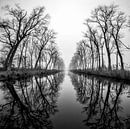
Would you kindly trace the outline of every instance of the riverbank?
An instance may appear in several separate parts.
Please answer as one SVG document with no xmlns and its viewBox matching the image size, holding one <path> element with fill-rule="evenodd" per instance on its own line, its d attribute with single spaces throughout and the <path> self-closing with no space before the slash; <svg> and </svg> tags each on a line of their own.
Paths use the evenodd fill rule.
<svg viewBox="0 0 130 129">
<path fill-rule="evenodd" d="M 117 80 L 129 81 L 130 83 L 130 71 L 122 70 L 94 70 L 90 69 L 84 70 L 78 69 L 80 70 L 70 70 L 71 72 L 80 74 L 84 74 L 97 76 L 102 77 L 109 78 Z"/>
<path fill-rule="evenodd" d="M 16 70 L 6 71 L 0 71 L 0 81 L 6 80 L 9 79 L 15 79 L 24 78 L 35 75 L 39 75 L 46 76 L 51 74 L 55 74 L 56 73 L 61 72 L 61 70 L 51 69 L 53 70 L 39 69 L 20 69 L 18 70 L 14 69 Z"/>
</svg>

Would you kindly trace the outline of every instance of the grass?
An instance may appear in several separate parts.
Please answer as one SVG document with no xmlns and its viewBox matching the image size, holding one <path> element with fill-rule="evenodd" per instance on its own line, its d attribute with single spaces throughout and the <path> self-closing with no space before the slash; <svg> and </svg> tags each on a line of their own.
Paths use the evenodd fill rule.
<svg viewBox="0 0 130 129">
<path fill-rule="evenodd" d="M 123 80 L 130 81 L 130 71 L 122 70 L 94 70 L 90 69 L 84 70 L 79 69 L 77 70 L 71 70 L 72 72 L 82 74 L 93 75 L 102 77 L 116 79 L 117 80 L 121 80 L 119 79 Z"/>
<path fill-rule="evenodd" d="M 18 69 L 20 70 L 15 69 L 10 71 L 5 71 L 1 70 L 0 73 L 0 81 L 6 80 L 9 79 L 16 79 L 29 77 L 35 75 L 42 75 L 46 76 L 52 74 L 54 74 L 60 72 L 60 70 L 52 69 L 52 70 L 38 69 Z"/>
</svg>

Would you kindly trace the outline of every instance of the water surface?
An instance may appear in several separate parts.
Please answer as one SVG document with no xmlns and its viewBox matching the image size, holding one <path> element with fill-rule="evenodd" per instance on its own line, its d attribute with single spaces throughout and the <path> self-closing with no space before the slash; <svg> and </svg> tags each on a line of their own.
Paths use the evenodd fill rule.
<svg viewBox="0 0 130 129">
<path fill-rule="evenodd" d="M 5 129 L 11 128 L 14 129 L 87 129 L 105 129 L 103 128 L 110 129 L 129 129 L 130 127 L 130 85 L 123 82 L 116 82 L 109 79 L 97 78 L 92 76 L 88 76 L 78 75 L 71 73 L 58 73 L 58 74 L 46 76 L 36 76 L 24 79 L 16 80 L 17 81 L 7 80 L 3 82 L 0 82 L 0 128 Z"/>
</svg>

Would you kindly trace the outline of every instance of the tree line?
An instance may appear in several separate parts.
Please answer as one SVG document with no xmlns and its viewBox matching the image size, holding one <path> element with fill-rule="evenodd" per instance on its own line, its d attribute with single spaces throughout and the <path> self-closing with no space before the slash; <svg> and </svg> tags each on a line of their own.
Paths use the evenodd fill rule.
<svg viewBox="0 0 130 129">
<path fill-rule="evenodd" d="M 63 69 L 64 67 L 64 63 L 62 58 L 61 58 L 55 41 L 56 37 L 56 32 L 52 29 L 49 28 L 49 25 L 50 17 L 45 11 L 45 7 L 40 7 L 34 8 L 30 14 L 19 6 L 20 5 L 17 5 L 13 8 L 6 6 L 5 8 L 8 14 L 8 18 L 4 19 L 0 17 L 0 39 L 1 49 L 0 54 L 1 52 L 0 63 L 1 67 L 5 70 L 9 70 L 14 67 L 19 69 L 21 68 L 25 68 L 25 69 L 29 68 L 34 69 L 32 68 L 55 69 Z"/>
<path fill-rule="evenodd" d="M 125 13 L 119 10 L 119 6 L 113 4 L 109 5 L 99 6 L 92 11 L 91 14 L 90 18 L 86 19 L 84 23 L 86 27 L 86 31 L 84 32 L 84 36 L 82 40 L 77 43 L 77 47 L 76 51 L 73 56 L 70 65 L 70 69 L 97 69 L 105 69 L 112 70 L 113 68 L 113 64 L 115 64 L 114 69 L 119 69 L 124 70 L 124 63 L 123 50 L 125 49 L 129 49 L 129 48 L 122 40 L 123 36 L 123 32 L 126 28 L 130 27 L 130 19 L 128 22 L 127 18 L 128 19 Z"/>
</svg>

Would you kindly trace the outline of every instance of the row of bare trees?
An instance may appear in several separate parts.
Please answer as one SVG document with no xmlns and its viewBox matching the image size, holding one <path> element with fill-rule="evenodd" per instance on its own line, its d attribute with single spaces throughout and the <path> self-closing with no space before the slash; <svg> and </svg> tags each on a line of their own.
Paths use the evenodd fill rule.
<svg viewBox="0 0 130 129">
<path fill-rule="evenodd" d="M 63 69 L 64 65 L 64 63 L 60 55 L 55 42 L 56 35 L 56 31 L 55 33 L 54 30 L 49 29 L 49 20 L 50 18 L 48 14 L 46 14 L 45 9 L 44 7 L 40 7 L 33 9 L 29 16 L 27 12 L 27 11 L 24 10 L 19 6 L 17 4 L 15 8 L 11 8 L 7 5 L 6 10 L 8 13 L 8 19 L 0 19 L 0 43 L 2 47 L 1 50 L 1 60 L 0 58 L 1 64 L 5 70 L 9 70 L 13 67 L 20 68 L 32 68 L 59 69 Z"/>
<path fill-rule="evenodd" d="M 124 70 L 123 50 L 129 48 L 122 41 L 123 36 L 122 33 L 126 28 L 130 26 L 130 22 L 127 22 L 127 18 L 124 12 L 121 12 L 118 8 L 118 6 L 111 4 L 113 5 L 105 6 L 99 6 L 92 11 L 91 16 L 90 18 L 86 19 L 84 24 L 87 28 L 85 33 L 84 34 L 84 39 L 82 40 L 78 43 L 76 52 L 73 57 L 70 64 L 70 69 L 84 69 L 88 68 L 95 69 L 101 69 L 106 68 L 109 70 L 113 69 L 113 65 L 114 63 L 116 69 L 120 69 Z"/>
</svg>

